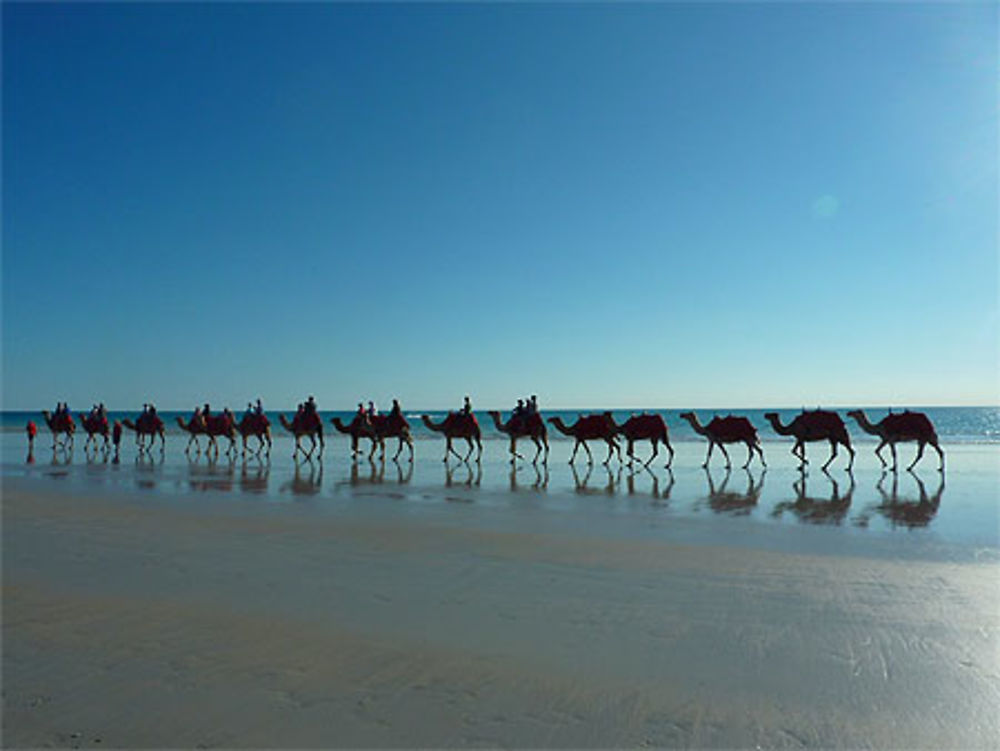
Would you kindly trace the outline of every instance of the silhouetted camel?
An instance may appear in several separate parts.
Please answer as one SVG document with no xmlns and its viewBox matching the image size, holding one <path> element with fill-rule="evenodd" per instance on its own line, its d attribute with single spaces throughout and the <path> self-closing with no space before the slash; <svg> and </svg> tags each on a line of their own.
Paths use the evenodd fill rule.
<svg viewBox="0 0 1000 751">
<path fill-rule="evenodd" d="M 732 467 L 725 443 L 743 443 L 747 446 L 748 455 L 747 460 L 742 469 L 747 469 L 752 461 L 754 450 L 758 453 L 763 467 L 767 466 L 756 429 L 747 418 L 732 415 L 722 418 L 715 416 L 706 426 L 702 426 L 695 412 L 685 412 L 680 414 L 681 418 L 689 422 L 695 432 L 709 439 L 709 447 L 703 467 L 707 469 L 713 449 L 717 444 L 725 457 L 727 469 Z"/>
<path fill-rule="evenodd" d="M 446 451 L 443 461 L 447 461 L 449 454 L 454 453 L 456 457 L 467 462 L 474 449 L 474 442 L 478 450 L 476 461 L 480 461 L 482 452 L 481 433 L 480 427 L 474 414 L 470 412 L 451 412 L 439 423 L 434 423 L 428 415 L 421 415 L 421 419 L 427 428 L 433 431 L 443 433 L 446 438 Z M 451 445 L 454 438 L 466 439 L 470 449 L 463 459 Z"/>
<path fill-rule="evenodd" d="M 385 457 L 385 439 L 394 437 L 399 439 L 397 451 L 392 459 L 397 460 L 405 444 L 409 447 L 409 457 L 412 462 L 414 453 L 412 436 L 409 424 L 405 417 L 400 413 L 390 413 L 372 416 L 364 418 L 356 413 L 350 424 L 345 425 L 338 417 L 331 418 L 331 422 L 338 431 L 351 436 L 352 455 L 356 456 L 360 451 L 358 445 L 359 439 L 364 438 L 370 439 L 372 443 L 369 460 L 374 454 L 377 445 L 381 450 L 381 459 Z"/>
<path fill-rule="evenodd" d="M 854 418 L 865 432 L 879 437 L 881 441 L 875 451 L 883 467 L 887 464 L 881 454 L 883 448 L 889 444 L 893 460 L 892 471 L 897 471 L 897 458 L 896 443 L 918 441 L 918 450 L 915 459 L 906 469 L 912 469 L 922 458 L 926 445 L 930 444 L 939 453 L 939 472 L 944 470 L 944 454 L 938 443 L 938 438 L 933 425 L 924 413 L 908 411 L 901 413 L 891 413 L 876 424 L 871 423 L 862 410 L 854 410 L 847 413 L 848 416 Z"/>
<path fill-rule="evenodd" d="M 317 440 L 319 445 L 317 456 L 321 457 L 324 446 L 323 428 L 321 419 L 317 413 L 301 411 L 296 414 L 290 423 L 284 414 L 279 414 L 279 420 L 284 428 L 295 436 L 295 448 L 293 452 L 293 459 L 300 450 L 307 459 L 311 458 L 313 453 L 317 446 Z M 310 449 L 307 453 L 301 446 L 301 440 L 303 436 L 308 437 L 312 443 Z"/>
<path fill-rule="evenodd" d="M 674 457 L 674 451 L 669 440 L 668 429 L 665 421 L 661 415 L 644 413 L 640 415 L 633 415 L 620 425 L 615 424 L 612 413 L 605 413 L 615 429 L 615 434 L 624 436 L 626 440 L 628 463 L 630 467 L 636 460 L 634 454 L 634 442 L 640 440 L 650 440 L 653 448 L 653 454 L 642 466 L 647 467 L 658 454 L 660 441 L 664 444 L 669 453 L 669 458 L 666 467 L 670 467 Z"/>
<path fill-rule="evenodd" d="M 356 458 L 360 454 L 359 439 L 364 438 L 371 440 L 371 447 L 368 457 L 370 461 L 378 444 L 378 438 L 374 427 L 368 417 L 356 413 L 351 422 L 345 425 L 339 417 L 331 417 L 331 423 L 339 433 L 351 435 L 351 450 L 352 458 Z"/>
<path fill-rule="evenodd" d="M 855 456 L 846 427 L 839 415 L 833 412 L 818 410 L 804 411 L 794 418 L 788 426 L 783 426 L 777 413 L 770 412 L 763 415 L 779 435 L 792 435 L 796 440 L 791 452 L 800 460 L 800 469 L 808 463 L 805 457 L 805 442 L 828 441 L 831 447 L 831 455 L 822 468 L 825 470 L 837 455 L 837 445 L 842 443 L 850 455 L 847 471 L 851 470 Z"/>
<path fill-rule="evenodd" d="M 617 451 L 619 460 L 621 461 L 620 445 L 614 440 L 618 430 L 609 412 L 594 415 L 580 416 L 572 426 L 566 426 L 560 417 L 556 416 L 548 420 L 558 431 L 576 439 L 573 451 L 569 462 L 573 464 L 578 449 L 582 444 L 588 456 L 588 463 L 593 464 L 592 454 L 586 441 L 593 440 L 604 440 L 608 446 L 608 455 L 603 464 L 607 465 L 610 461 L 613 451 Z"/>
<path fill-rule="evenodd" d="M 82 414 L 78 414 L 82 429 L 87 433 L 87 438 L 84 445 L 85 450 L 92 442 L 96 443 L 96 436 L 101 435 L 104 439 L 104 448 L 108 448 L 110 440 L 110 427 L 107 417 L 99 414 L 86 415 Z"/>
<path fill-rule="evenodd" d="M 536 454 L 533 459 L 533 463 L 538 461 L 544 447 L 543 464 L 547 463 L 549 448 L 547 437 L 547 432 L 544 422 L 538 413 L 526 414 L 510 418 L 505 424 L 501 420 L 501 412 L 493 410 L 488 412 L 497 430 L 510 437 L 510 445 L 511 463 L 515 463 L 515 458 L 523 458 L 516 450 L 516 445 L 518 438 L 525 437 L 530 438 L 536 447 Z"/>
<path fill-rule="evenodd" d="M 165 450 L 165 427 L 162 419 L 156 413 L 144 412 L 134 421 L 125 418 L 121 423 L 126 427 L 136 433 L 136 442 L 140 452 L 144 450 L 151 450 L 155 444 L 155 440 L 158 435 L 161 441 L 161 452 Z M 147 435 L 150 439 L 149 446 L 145 446 L 144 440 Z"/>
<path fill-rule="evenodd" d="M 189 439 L 184 452 L 188 454 L 192 443 L 194 443 L 197 454 L 201 452 L 198 440 L 198 435 L 206 435 L 206 430 L 204 421 L 200 415 L 196 419 L 193 415 L 186 423 L 182 416 L 176 416 L 176 422 L 181 429 L 189 434 Z"/>
<path fill-rule="evenodd" d="M 259 444 L 257 455 L 266 447 L 265 456 L 269 456 L 272 445 L 270 422 L 266 415 L 262 413 L 251 412 L 244 414 L 241 420 L 236 426 L 236 430 L 242 437 L 242 453 L 245 457 L 248 450 L 248 438 L 257 437 Z"/>
<path fill-rule="evenodd" d="M 53 436 L 53 449 L 59 445 L 66 447 L 68 441 L 68 448 L 72 448 L 75 429 L 76 427 L 72 415 L 68 412 L 64 412 L 54 415 L 46 410 L 41 413 Z M 61 434 L 66 434 L 66 440 L 59 442 L 57 437 Z"/>
<path fill-rule="evenodd" d="M 853 473 L 849 473 L 850 485 L 846 494 L 841 496 L 837 482 L 825 469 L 823 472 L 832 484 L 831 494 L 829 498 L 824 498 L 808 495 L 805 472 L 801 472 L 792 487 L 796 494 L 796 501 L 784 501 L 776 504 L 772 512 L 772 517 L 779 517 L 786 511 L 791 511 L 803 522 L 811 524 L 841 524 L 851 506 L 855 485 Z"/>
</svg>

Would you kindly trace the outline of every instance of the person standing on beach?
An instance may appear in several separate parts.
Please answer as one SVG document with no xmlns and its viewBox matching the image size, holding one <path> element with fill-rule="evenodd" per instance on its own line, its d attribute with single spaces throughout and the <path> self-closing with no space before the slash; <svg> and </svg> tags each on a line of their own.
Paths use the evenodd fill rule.
<svg viewBox="0 0 1000 751">
<path fill-rule="evenodd" d="M 37 434 L 37 427 L 33 420 L 29 420 L 26 425 L 26 432 L 29 444 L 29 454 L 33 449 L 34 440 Z"/>
<path fill-rule="evenodd" d="M 122 423 L 116 419 L 113 424 L 112 435 L 112 440 L 115 450 L 115 456 L 113 462 L 117 464 L 119 460 L 119 452 L 122 433 Z"/>
</svg>

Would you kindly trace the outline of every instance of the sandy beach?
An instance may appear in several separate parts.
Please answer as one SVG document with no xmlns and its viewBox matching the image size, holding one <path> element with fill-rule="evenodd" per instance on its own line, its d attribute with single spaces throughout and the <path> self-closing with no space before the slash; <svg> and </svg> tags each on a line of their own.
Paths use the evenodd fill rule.
<svg viewBox="0 0 1000 751">
<path fill-rule="evenodd" d="M 327 514 L 310 505 L 267 505 L 242 497 L 207 503 L 131 493 L 61 492 L 50 480 L 8 479 L 3 494 L 3 739 L 5 747 L 718 747 L 987 748 L 1000 741 L 1000 621 L 996 556 L 977 563 L 864 554 L 816 554 L 648 535 L 607 534 L 596 524 L 562 525 L 540 511 L 521 521 L 496 524 L 483 510 L 452 503 L 440 513 L 418 512 L 392 499 L 391 488 L 368 487 L 368 497 L 395 504 L 393 513 L 372 513 L 370 503 Z M 806 526 L 784 526 L 783 536 L 807 535 Z"/>
</svg>

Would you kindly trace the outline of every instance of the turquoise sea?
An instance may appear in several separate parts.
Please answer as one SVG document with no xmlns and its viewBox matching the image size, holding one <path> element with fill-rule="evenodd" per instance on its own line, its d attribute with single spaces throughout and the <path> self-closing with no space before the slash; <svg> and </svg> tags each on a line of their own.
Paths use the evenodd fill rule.
<svg viewBox="0 0 1000 751">
<path fill-rule="evenodd" d="M 211 458 L 184 452 L 187 437 L 173 420 L 189 413 L 161 412 L 168 426 L 166 451 L 138 454 L 132 434 L 126 431 L 119 456 L 83 448 L 84 437 L 78 433 L 73 451 L 54 450 L 39 412 L 0 413 L 0 453 L 3 485 L 26 484 L 34 490 L 88 494 L 120 493 L 143 502 L 194 505 L 214 512 L 235 508 L 295 513 L 431 514 L 445 524 L 476 514 L 477 523 L 563 529 L 580 528 L 597 535 L 664 536 L 681 542 L 737 544 L 828 553 L 932 557 L 954 560 L 1000 560 L 1000 408 L 913 408 L 926 412 L 935 424 L 948 460 L 945 473 L 937 472 L 937 455 L 930 449 L 913 473 L 904 470 L 915 455 L 915 444 L 899 445 L 900 472 L 884 472 L 874 455 L 875 439 L 847 421 L 858 454 L 853 472 L 846 472 L 843 452 L 825 473 L 820 468 L 830 452 L 826 443 L 808 444 L 809 470 L 803 473 L 789 452 L 791 441 L 774 433 L 763 418 L 764 410 L 696 410 L 704 423 L 715 414 L 744 414 L 758 427 L 768 462 L 766 471 L 756 463 L 743 471 L 744 448 L 730 447 L 734 467 L 727 471 L 717 451 L 708 472 L 701 467 L 708 444 L 677 416 L 682 410 L 649 409 L 665 416 L 676 455 L 671 471 L 666 470 L 663 451 L 649 468 L 600 464 L 607 452 L 603 445 L 592 445 L 596 464 L 588 466 L 582 451 L 575 465 L 568 465 L 573 441 L 550 429 L 551 455 L 547 466 L 508 462 L 507 439 L 496 432 L 486 412 L 477 413 L 484 431 L 482 462 L 443 461 L 444 439 L 422 427 L 418 410 L 406 410 L 415 438 L 415 462 L 392 460 L 397 442 L 389 441 L 386 461 L 351 460 L 348 437 L 328 426 L 331 416 L 349 420 L 353 412 L 323 412 L 327 444 L 322 458 L 292 460 L 293 439 L 277 423 L 277 412 L 271 412 L 275 441 L 270 458 L 254 455 Z M 34 452 L 29 457 L 23 428 L 28 419 L 34 419 L 40 429 Z M 571 422 L 587 409 L 543 413 Z M 867 414 L 875 422 L 888 410 L 868 407 Z M 529 441 L 518 446 L 528 458 L 535 452 Z M 619 422 L 640 410 L 616 410 Z M 649 444 L 639 444 L 637 456 L 649 457 Z M 783 420 L 790 420 L 799 409 L 782 409 Z M 135 412 L 111 412 L 111 418 L 135 417 Z M 446 413 L 428 411 L 437 420 Z M 464 441 L 455 446 L 464 454 Z"/>
</svg>

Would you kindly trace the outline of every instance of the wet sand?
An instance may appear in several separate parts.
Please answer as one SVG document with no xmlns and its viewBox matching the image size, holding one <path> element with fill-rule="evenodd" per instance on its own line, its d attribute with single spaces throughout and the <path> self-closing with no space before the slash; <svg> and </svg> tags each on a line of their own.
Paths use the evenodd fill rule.
<svg viewBox="0 0 1000 751">
<path fill-rule="evenodd" d="M 369 504 L 330 515 L 307 505 L 267 505 L 243 499 L 198 504 L 126 493 L 62 492 L 40 483 L 7 480 L 3 498 L 3 725 L 5 746 L 142 747 L 717 747 L 988 748 L 1000 743 L 1000 568 L 995 559 L 965 563 L 862 554 L 817 554 L 623 534 L 606 535 L 597 523 L 495 523 L 470 506 L 448 506 L 448 514 L 423 513 L 398 502 L 393 513 L 371 513 Z M 806 526 L 782 526 L 781 535 L 809 535 Z M 388 488 L 370 487 L 370 498 L 392 498 Z"/>
</svg>

